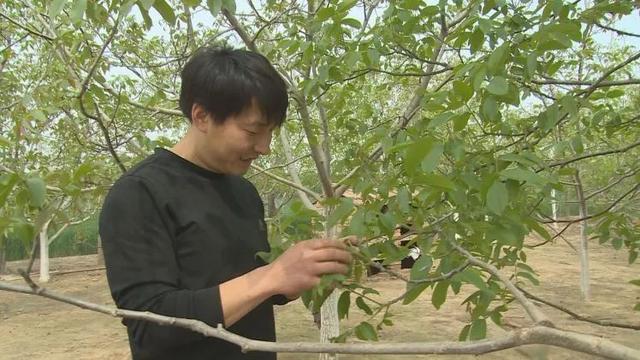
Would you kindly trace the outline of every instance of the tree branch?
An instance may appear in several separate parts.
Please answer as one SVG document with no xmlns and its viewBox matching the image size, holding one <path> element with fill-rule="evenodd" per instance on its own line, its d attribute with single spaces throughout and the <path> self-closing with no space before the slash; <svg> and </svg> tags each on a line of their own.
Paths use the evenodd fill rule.
<svg viewBox="0 0 640 360">
<path fill-rule="evenodd" d="M 569 315 L 574 319 L 591 323 L 602 326 L 622 328 L 637 330 L 640 330 L 640 325 L 629 324 L 619 323 L 611 321 L 605 320 L 598 320 L 578 314 L 562 306 L 553 303 L 549 301 L 536 296 L 528 292 L 519 286 L 518 288 L 526 297 L 544 304 L 563 312 Z"/>
<path fill-rule="evenodd" d="M 293 159 L 292 151 L 289 143 L 286 129 L 283 125 L 280 130 L 280 138 L 286 158 L 288 162 L 286 165 L 288 171 L 294 183 L 302 186 L 302 183 L 299 177 L 298 172 L 294 165 L 295 159 Z M 308 197 L 306 192 L 297 189 L 297 193 L 299 197 L 303 203 L 306 207 L 315 211 L 319 210 L 313 205 Z"/>
<path fill-rule="evenodd" d="M 536 170 L 536 172 L 540 172 L 546 168 L 551 168 L 561 166 L 565 166 L 569 164 L 589 158 L 607 155 L 618 153 L 623 153 L 636 147 L 640 145 L 640 141 L 636 141 L 638 142 L 633 143 L 621 148 L 617 149 L 609 150 L 588 154 L 583 155 L 570 159 L 554 162 L 547 165 L 546 167 Z"/>
<path fill-rule="evenodd" d="M 51 292 L 34 284 L 33 288 L 15 285 L 5 282 L 0 282 L 0 290 L 3 290 L 44 297 L 108 315 L 121 318 L 149 321 L 162 325 L 179 327 L 191 330 L 209 337 L 217 338 L 240 346 L 243 352 L 254 351 L 308 353 L 378 354 L 483 354 L 530 344 L 551 345 L 613 359 L 640 359 L 640 351 L 599 337 L 541 326 L 536 326 L 515 330 L 497 339 L 462 342 L 447 342 L 373 343 L 354 343 L 348 344 L 328 343 L 295 342 L 291 343 L 263 341 L 248 339 L 225 330 L 220 324 L 217 329 L 197 320 L 176 318 L 145 312 L 126 310 L 92 303 Z"/>
<path fill-rule="evenodd" d="M 26 26 L 21 24 L 7 15 L 1 12 L 0 13 L 0 17 L 2 17 L 6 19 L 17 27 L 26 31 L 30 34 L 48 41 L 52 41 L 56 40 L 56 39 L 30 28 Z"/>
<path fill-rule="evenodd" d="M 307 188 L 302 185 L 297 184 L 294 182 L 267 171 L 258 166 L 259 165 L 252 164 L 251 167 L 260 172 L 284 184 L 288 185 L 309 195 L 313 197 L 316 201 L 321 202 L 322 200 L 321 196 L 313 191 Z"/>
<path fill-rule="evenodd" d="M 607 71 L 588 88 L 584 90 L 584 98 L 589 97 L 598 87 L 604 80 L 616 71 L 627 65 L 632 62 L 640 58 L 640 52 L 633 55 L 623 62 L 613 67 Z"/>
<path fill-rule="evenodd" d="M 640 84 L 640 79 L 631 79 L 612 81 L 603 81 L 597 84 L 593 82 L 572 80 L 550 79 L 545 80 L 532 80 L 532 83 L 540 85 L 561 85 L 584 86 L 595 86 L 596 88 L 616 86 L 627 85 Z"/>
<path fill-rule="evenodd" d="M 425 72 L 430 75 L 422 77 L 419 85 L 415 91 L 413 96 L 406 108 L 403 114 L 399 119 L 398 126 L 389 136 L 394 137 L 407 126 L 421 107 L 421 103 L 427 88 L 433 76 L 434 68 L 438 61 L 441 55 L 443 44 L 440 42 L 435 49 Z M 342 195 L 348 188 L 344 183 L 353 176 L 361 169 L 363 165 L 359 165 L 352 169 L 346 176 L 336 183 L 334 187 L 336 196 Z M 382 146 L 380 143 L 369 155 L 363 162 L 365 164 L 376 160 L 383 155 Z M 448 27 L 443 15 L 441 19 L 441 31 L 440 36 L 443 40 L 447 35 L 447 31 Z M 459 17 L 464 17 L 469 12 L 465 11 Z"/>
<path fill-rule="evenodd" d="M 529 300 L 525 296 L 511 281 L 500 273 L 496 267 L 475 257 L 468 251 L 451 240 L 449 242 L 454 248 L 468 259 L 471 264 L 482 268 L 499 279 L 521 304 L 534 322 L 539 325 L 554 327 L 554 323 Z"/>
<path fill-rule="evenodd" d="M 599 23 L 595 23 L 596 26 L 600 28 L 614 32 L 618 34 L 619 35 L 630 36 L 635 37 L 639 37 L 640 39 L 640 34 L 637 34 L 628 32 L 611 27 L 604 25 L 603 25 Z"/>
</svg>

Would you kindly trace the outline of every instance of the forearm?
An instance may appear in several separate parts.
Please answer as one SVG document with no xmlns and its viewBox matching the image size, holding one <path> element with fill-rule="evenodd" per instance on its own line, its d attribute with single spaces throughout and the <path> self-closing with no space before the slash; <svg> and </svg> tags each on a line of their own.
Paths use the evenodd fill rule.
<svg viewBox="0 0 640 360">
<path fill-rule="evenodd" d="M 221 302 L 225 327 L 229 327 L 235 323 L 260 304 L 276 294 L 275 288 L 273 283 L 274 279 L 270 279 L 269 272 L 269 265 L 257 268 L 250 272 L 223 283 L 219 286 Z"/>
</svg>

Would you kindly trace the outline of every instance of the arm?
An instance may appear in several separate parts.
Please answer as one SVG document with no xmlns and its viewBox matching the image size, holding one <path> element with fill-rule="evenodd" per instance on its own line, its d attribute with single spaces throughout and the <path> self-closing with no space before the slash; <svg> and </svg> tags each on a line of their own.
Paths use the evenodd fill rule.
<svg viewBox="0 0 640 360">
<path fill-rule="evenodd" d="M 290 299 L 297 298 L 303 292 L 317 285 L 320 281 L 322 275 L 339 273 L 346 274 L 348 270 L 348 265 L 351 261 L 351 255 L 345 249 L 344 243 L 340 241 L 318 239 L 302 241 L 289 249 L 271 264 L 256 269 L 246 274 L 228 281 L 220 285 L 220 294 L 224 316 L 225 325 L 229 326 L 237 321 L 262 302 L 274 295 L 281 294 Z"/>
</svg>

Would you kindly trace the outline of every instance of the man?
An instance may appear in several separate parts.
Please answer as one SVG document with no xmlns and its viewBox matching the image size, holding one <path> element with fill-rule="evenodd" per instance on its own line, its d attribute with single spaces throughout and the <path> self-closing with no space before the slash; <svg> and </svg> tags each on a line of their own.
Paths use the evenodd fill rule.
<svg viewBox="0 0 640 360">
<path fill-rule="evenodd" d="M 241 176 L 258 156 L 268 154 L 273 130 L 284 122 L 287 105 L 287 94 L 284 82 L 264 57 L 251 52 L 206 47 L 201 49 L 188 61 L 182 72 L 180 107 L 192 123 L 183 138 L 171 150 L 159 149 L 119 179 L 106 197 L 100 218 L 100 226 L 109 283 L 114 300 L 119 308 L 153 312 L 169 316 L 202 320 L 213 327 L 222 324 L 230 331 L 248 338 L 275 341 L 273 304 L 283 304 L 316 285 L 323 274 L 346 274 L 351 257 L 340 241 L 317 239 L 299 242 L 268 266 L 255 256 L 257 252 L 269 250 L 262 202 L 254 186 Z M 124 320 L 128 333 L 133 359 L 276 359 L 276 354 L 256 352 L 243 354 L 238 346 L 184 329 L 142 321 Z"/>
</svg>

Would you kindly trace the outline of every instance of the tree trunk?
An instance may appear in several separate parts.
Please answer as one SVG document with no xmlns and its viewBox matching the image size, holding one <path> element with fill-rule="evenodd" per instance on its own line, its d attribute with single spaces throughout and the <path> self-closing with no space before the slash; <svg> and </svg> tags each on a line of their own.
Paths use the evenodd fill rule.
<svg viewBox="0 0 640 360">
<path fill-rule="evenodd" d="M 551 201 L 552 217 L 554 221 L 553 226 L 555 230 L 558 230 L 558 223 L 556 222 L 558 219 L 558 208 L 557 191 L 553 188 L 551 191 Z"/>
<path fill-rule="evenodd" d="M 98 235 L 97 242 L 97 265 L 101 266 L 104 265 L 104 257 L 103 252 L 101 239 L 100 235 Z"/>
<path fill-rule="evenodd" d="M 48 220 L 44 225 L 39 234 L 40 240 L 40 250 L 39 254 L 40 262 L 40 272 L 39 281 L 44 284 L 50 280 L 49 265 L 49 239 L 47 233 L 49 224 L 51 220 Z"/>
<path fill-rule="evenodd" d="M 583 301 L 590 301 L 589 265 L 588 250 L 588 241 L 587 232 L 588 228 L 587 219 L 581 221 L 580 244 L 579 250 L 580 262 L 580 284 L 581 294 Z M 584 198 L 583 188 L 578 170 L 576 170 L 575 178 L 576 184 L 576 193 L 579 204 L 579 214 L 580 218 L 585 218 L 588 216 L 588 212 L 585 199 Z"/>
<path fill-rule="evenodd" d="M 4 246 L 0 246 L 0 274 L 4 274 L 6 271 L 6 252 Z"/>
<path fill-rule="evenodd" d="M 321 343 L 328 343 L 333 338 L 339 336 L 338 300 L 340 295 L 334 290 L 325 301 L 321 308 L 321 325 L 320 329 L 321 333 Z M 330 239 L 335 239 L 337 231 L 336 226 L 326 228 L 326 237 Z M 338 354 L 328 354 L 320 354 L 319 359 L 322 360 L 338 360 Z M 325 219 L 328 219 L 329 215 L 332 210 L 330 206 L 326 206 L 325 209 Z"/>
</svg>

